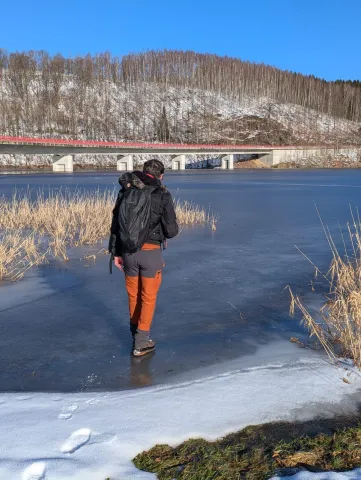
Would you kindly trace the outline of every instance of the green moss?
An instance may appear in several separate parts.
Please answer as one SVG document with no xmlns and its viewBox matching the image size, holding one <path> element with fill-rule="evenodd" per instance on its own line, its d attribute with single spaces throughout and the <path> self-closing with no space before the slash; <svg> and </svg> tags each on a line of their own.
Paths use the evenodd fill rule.
<svg viewBox="0 0 361 480">
<path fill-rule="evenodd" d="M 137 468 L 157 474 L 159 480 L 181 479 L 186 480 L 260 480 L 267 479 L 280 469 L 303 467 L 313 471 L 346 470 L 361 466 L 361 424 L 348 420 L 345 428 L 340 428 L 340 422 L 328 421 L 310 422 L 302 424 L 281 423 L 250 427 L 214 442 L 208 442 L 202 439 L 191 439 L 174 448 L 164 445 L 158 445 L 147 452 L 143 452 L 133 460 Z"/>
</svg>

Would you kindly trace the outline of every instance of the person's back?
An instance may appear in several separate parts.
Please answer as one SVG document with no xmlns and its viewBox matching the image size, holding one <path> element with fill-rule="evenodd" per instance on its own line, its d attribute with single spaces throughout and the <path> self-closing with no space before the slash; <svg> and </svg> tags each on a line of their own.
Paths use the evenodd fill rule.
<svg viewBox="0 0 361 480">
<path fill-rule="evenodd" d="M 150 330 L 156 305 L 157 296 L 162 279 L 163 260 L 162 255 L 162 245 L 165 245 L 167 239 L 175 237 L 178 233 L 178 227 L 172 197 L 165 187 L 160 183 L 164 173 L 164 165 L 158 160 L 150 160 L 144 164 L 143 172 L 137 171 L 123 175 L 118 182 L 123 186 L 113 213 L 113 219 L 111 229 L 111 241 L 110 250 L 114 257 L 114 263 L 117 268 L 124 270 L 126 287 L 129 301 L 130 321 L 130 327 L 133 338 L 133 355 L 141 356 L 154 350 L 155 344 L 150 338 Z M 125 222 L 119 221 L 120 206 L 128 189 L 142 189 L 147 188 L 150 193 L 150 209 L 146 231 L 142 235 L 141 247 L 135 251 L 130 251 L 121 239 L 126 237 L 124 230 L 130 227 L 126 223 L 126 214 Z M 123 204 L 127 213 L 132 207 Z M 131 216 L 130 210 L 127 217 Z"/>
</svg>

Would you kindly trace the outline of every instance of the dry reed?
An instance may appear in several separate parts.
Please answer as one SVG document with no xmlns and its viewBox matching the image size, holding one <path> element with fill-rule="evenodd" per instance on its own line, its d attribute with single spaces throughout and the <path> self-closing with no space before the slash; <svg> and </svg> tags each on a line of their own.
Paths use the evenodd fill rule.
<svg viewBox="0 0 361 480">
<path fill-rule="evenodd" d="M 55 192 L 50 190 L 46 195 L 44 191 L 38 192 L 15 193 L 11 199 L 0 198 L 0 279 L 5 277 L 18 278 L 18 273 L 14 276 L 11 272 L 23 272 L 32 265 L 37 265 L 51 256 L 68 260 L 68 247 L 78 247 L 82 245 L 95 245 L 108 238 L 112 212 L 115 202 L 117 192 L 113 190 L 107 190 L 103 192 L 99 190 L 87 191 L 76 190 L 72 192 L 66 189 Z M 210 224 L 214 230 L 218 218 L 200 207 L 188 202 L 175 201 L 175 207 L 178 220 L 181 225 Z M 46 246 L 44 254 L 44 243 Z"/>
<path fill-rule="evenodd" d="M 194 204 L 192 202 L 176 200 L 175 203 L 175 208 L 177 219 L 180 225 L 186 225 L 184 226 L 195 225 L 211 225 L 212 229 L 215 230 L 215 227 L 218 220 L 218 216 L 209 211 L 208 212 L 203 208 Z"/>
<path fill-rule="evenodd" d="M 361 368 L 361 224 L 358 212 L 356 218 L 351 209 L 352 223 L 347 225 L 347 239 L 342 233 L 342 238 L 344 253 L 340 253 L 327 227 L 321 222 L 333 256 L 328 272 L 323 273 L 311 262 L 316 269 L 316 275 L 322 275 L 329 285 L 329 293 L 319 313 L 320 317 L 318 321 L 311 315 L 298 296 L 294 295 L 290 288 L 291 300 L 290 314 L 294 314 L 295 306 L 302 312 L 302 321 L 309 331 L 311 337 L 316 337 L 332 360 L 336 361 L 339 354 L 352 359 L 359 368 Z M 348 249 L 346 244 L 349 240 Z"/>
<path fill-rule="evenodd" d="M 0 280 L 8 278 L 14 281 L 18 280 L 23 277 L 26 271 L 32 267 L 45 262 L 49 251 L 44 249 L 40 238 L 33 233 L 29 233 L 27 234 L 21 231 L 5 229 L 0 233 Z"/>
<path fill-rule="evenodd" d="M 114 205 L 114 194 L 110 191 L 101 192 L 97 190 L 89 192 L 61 190 L 57 193 L 52 192 L 46 197 L 43 191 L 38 193 L 33 201 L 31 197 L 31 192 L 21 195 L 15 194 L 9 202 L 4 199 L 0 200 L 0 227 L 25 231 L 32 231 L 42 236 L 46 235 L 49 239 L 49 244 L 55 257 L 67 259 L 66 246 L 94 245 L 105 238 L 108 233 L 112 209 Z"/>
</svg>

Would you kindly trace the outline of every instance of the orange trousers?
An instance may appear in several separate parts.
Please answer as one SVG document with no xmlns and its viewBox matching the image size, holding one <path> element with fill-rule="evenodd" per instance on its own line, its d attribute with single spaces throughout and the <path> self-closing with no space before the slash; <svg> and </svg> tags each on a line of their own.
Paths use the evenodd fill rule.
<svg viewBox="0 0 361 480">
<path fill-rule="evenodd" d="M 155 278 L 150 278 L 139 276 L 135 277 L 131 276 L 125 276 L 125 281 L 129 302 L 130 322 L 137 329 L 146 332 L 150 331 L 155 311 L 158 292 L 162 281 L 162 272 L 161 270 L 156 273 Z"/>
</svg>

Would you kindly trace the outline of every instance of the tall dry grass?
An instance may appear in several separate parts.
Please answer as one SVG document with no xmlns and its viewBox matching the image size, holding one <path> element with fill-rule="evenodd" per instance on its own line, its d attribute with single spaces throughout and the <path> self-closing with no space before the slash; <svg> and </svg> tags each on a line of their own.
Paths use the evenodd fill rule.
<svg viewBox="0 0 361 480">
<path fill-rule="evenodd" d="M 210 211 L 207 212 L 204 208 L 187 201 L 175 200 L 175 210 L 178 221 L 180 225 L 210 225 L 214 231 L 218 220 L 218 216 Z"/>
<path fill-rule="evenodd" d="M 42 243 L 40 238 L 34 233 L 24 233 L 23 231 L 6 229 L 1 231 L 0 236 L 0 280 L 8 278 L 14 281 L 18 280 L 23 277 L 26 271 L 35 266 L 45 262 L 49 252 Z"/>
<path fill-rule="evenodd" d="M 296 307 L 302 312 L 302 322 L 308 328 L 311 337 L 316 337 L 332 360 L 336 362 L 339 355 L 351 358 L 360 369 L 361 367 L 361 224 L 358 211 L 356 217 L 351 210 L 352 222 L 347 225 L 347 235 L 342 237 L 343 250 L 342 254 L 336 246 L 332 236 L 321 220 L 328 243 L 332 253 L 332 259 L 329 270 L 325 273 L 321 272 L 315 265 L 317 275 L 321 275 L 329 283 L 329 293 L 319 312 L 319 318 L 315 319 L 309 312 L 298 296 L 294 295 L 290 288 L 291 298 L 291 306 L 290 311 L 293 316 Z"/>
<path fill-rule="evenodd" d="M 105 238 L 108 234 L 112 210 L 114 206 L 115 198 L 114 192 L 108 190 L 104 192 L 97 190 L 88 192 L 78 191 L 61 190 L 57 192 L 51 192 L 46 196 L 43 191 L 36 194 L 35 199 L 31 199 L 31 191 L 24 194 L 16 194 L 7 202 L 4 198 L 0 202 L 0 227 L 23 231 L 32 231 L 49 238 L 49 245 L 55 257 L 67 259 L 67 246 L 94 245 Z"/>
<path fill-rule="evenodd" d="M 53 257 L 68 260 L 68 247 L 78 247 L 84 245 L 95 245 L 107 238 L 109 234 L 112 212 L 117 194 L 116 190 L 71 191 L 64 189 L 59 191 L 15 193 L 11 199 L 0 198 L 0 279 L 7 277 L 18 279 L 18 273 L 14 277 L 13 272 L 23 272 L 32 265 L 36 265 L 52 256 Z M 216 216 L 189 202 L 175 201 L 175 207 L 178 220 L 181 225 L 210 224 L 214 230 L 217 220 Z"/>
</svg>

